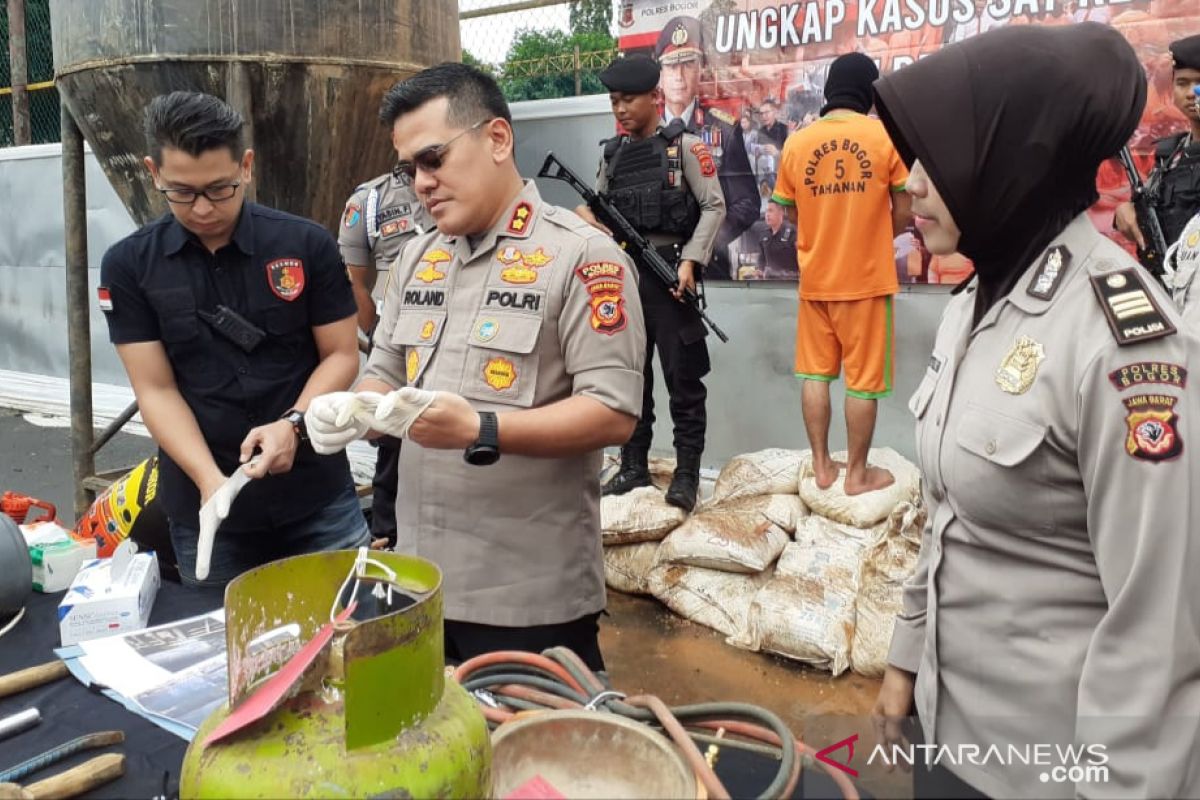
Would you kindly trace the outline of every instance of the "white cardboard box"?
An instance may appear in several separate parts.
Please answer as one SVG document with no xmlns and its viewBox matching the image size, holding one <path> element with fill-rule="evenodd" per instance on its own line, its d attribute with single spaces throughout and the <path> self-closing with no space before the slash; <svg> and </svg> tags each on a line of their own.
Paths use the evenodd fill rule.
<svg viewBox="0 0 1200 800">
<path fill-rule="evenodd" d="M 62 646 L 73 645 L 83 640 L 100 638 L 145 628 L 160 584 L 160 579 L 156 555 L 152 552 L 132 554 L 122 543 L 112 558 L 92 560 L 83 564 L 59 606 L 58 613 Z"/>
</svg>

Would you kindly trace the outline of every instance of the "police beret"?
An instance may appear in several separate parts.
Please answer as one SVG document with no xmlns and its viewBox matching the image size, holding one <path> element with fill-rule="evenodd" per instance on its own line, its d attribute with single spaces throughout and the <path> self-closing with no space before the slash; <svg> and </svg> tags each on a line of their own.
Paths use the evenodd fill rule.
<svg viewBox="0 0 1200 800">
<path fill-rule="evenodd" d="M 685 16 L 678 16 L 668 21 L 659 35 L 655 49 L 655 54 L 660 64 L 671 64 L 698 59 L 703 55 L 703 41 L 701 25 L 697 18 Z"/>
<path fill-rule="evenodd" d="M 1200 35 L 1195 35 L 1172 42 L 1168 47 L 1174 60 L 1174 69 L 1186 68 L 1200 69 Z"/>
<path fill-rule="evenodd" d="M 598 75 L 600 81 L 609 91 L 638 94 L 650 92 L 656 88 L 659 82 L 660 68 L 658 64 L 647 56 L 635 55 L 616 59 Z"/>
</svg>

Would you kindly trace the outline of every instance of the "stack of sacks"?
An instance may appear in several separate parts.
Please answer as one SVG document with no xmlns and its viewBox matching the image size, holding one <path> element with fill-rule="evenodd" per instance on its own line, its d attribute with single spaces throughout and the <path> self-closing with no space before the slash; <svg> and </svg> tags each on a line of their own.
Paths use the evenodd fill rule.
<svg viewBox="0 0 1200 800">
<path fill-rule="evenodd" d="M 807 512 L 797 492 L 800 468 L 806 452 L 771 449 L 736 457 L 720 472 L 711 498 L 661 542 L 645 584 L 651 593 L 680 615 L 732 637 L 742 634 L 753 598 L 772 576 L 774 564 Z"/>
<path fill-rule="evenodd" d="M 882 675 L 896 613 L 900 611 L 902 584 L 914 570 L 926 515 L 921 505 L 919 473 L 913 465 L 891 449 L 871 450 L 869 463 L 890 469 L 896 481 L 885 489 L 848 498 L 842 490 L 844 472 L 828 490 L 817 489 L 809 460 L 799 468 L 798 492 L 812 513 L 798 524 L 794 542 L 786 546 L 773 575 L 752 600 L 743 632 L 729 642 L 745 649 L 771 651 L 839 674 L 851 667 L 863 675 Z M 834 459 L 844 461 L 846 453 L 836 453 Z"/>
</svg>

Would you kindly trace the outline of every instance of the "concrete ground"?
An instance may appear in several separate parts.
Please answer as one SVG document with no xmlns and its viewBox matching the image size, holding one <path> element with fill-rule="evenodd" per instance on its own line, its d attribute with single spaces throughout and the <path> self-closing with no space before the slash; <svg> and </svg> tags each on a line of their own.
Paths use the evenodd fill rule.
<svg viewBox="0 0 1200 800">
<path fill-rule="evenodd" d="M 753 703 L 774 711 L 809 744 L 819 749 L 858 732 L 855 763 L 861 766 L 875 741 L 867 718 L 880 682 L 850 673 L 837 677 L 775 656 L 738 650 L 725 644 L 721 634 L 678 617 L 654 599 L 610 592 L 608 616 L 602 620 L 601 642 L 614 687 L 628 694 L 653 693 L 672 705 L 721 700 Z M 0 492 L 13 489 L 56 504 L 63 520 L 73 520 L 72 465 L 67 427 L 36 427 L 14 412 L 0 408 Z M 101 452 L 96 462 L 100 471 L 135 465 L 155 450 L 149 439 L 119 433 Z M 878 798 L 911 796 L 906 777 L 864 771 L 858 780 L 860 787 Z"/>
</svg>

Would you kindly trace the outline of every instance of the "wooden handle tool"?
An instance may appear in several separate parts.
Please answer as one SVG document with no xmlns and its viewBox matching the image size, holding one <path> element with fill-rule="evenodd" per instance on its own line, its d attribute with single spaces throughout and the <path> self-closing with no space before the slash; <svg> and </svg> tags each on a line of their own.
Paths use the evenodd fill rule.
<svg viewBox="0 0 1200 800">
<path fill-rule="evenodd" d="M 0 676 L 0 698 L 10 696 L 65 677 L 69 672 L 64 662 L 60 661 L 55 661 Z"/>
<path fill-rule="evenodd" d="M 33 800 L 63 800 L 82 794 L 122 776 L 125 770 L 125 755 L 116 753 L 108 753 L 93 758 L 75 767 L 41 781 L 23 787 L 25 793 Z"/>
</svg>

